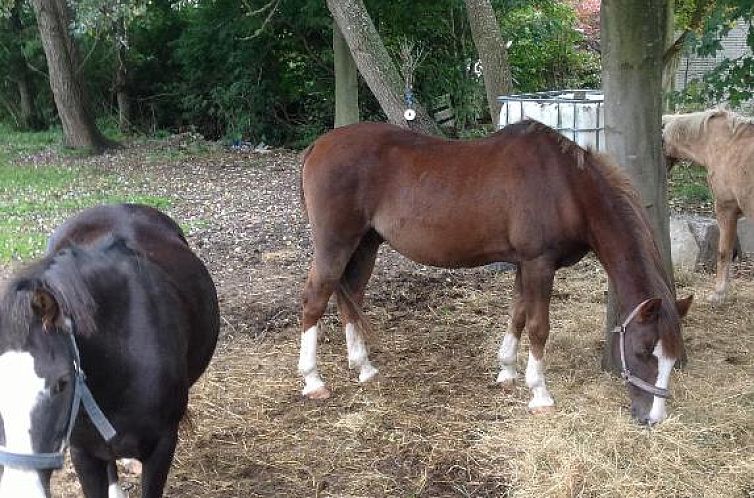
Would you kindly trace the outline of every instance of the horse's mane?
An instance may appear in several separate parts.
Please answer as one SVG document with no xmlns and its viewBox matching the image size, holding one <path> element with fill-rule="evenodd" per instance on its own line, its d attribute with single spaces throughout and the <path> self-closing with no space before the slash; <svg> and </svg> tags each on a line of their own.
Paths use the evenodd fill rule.
<svg viewBox="0 0 754 498">
<path fill-rule="evenodd" d="M 28 333 L 30 323 L 34 320 L 32 302 L 34 291 L 40 289 L 50 293 L 58 304 L 61 313 L 75 324 L 75 333 L 84 336 L 94 334 L 96 327 L 95 320 L 96 306 L 95 301 L 90 292 L 83 269 L 85 262 L 93 261 L 97 258 L 108 258 L 107 253 L 112 249 L 125 250 L 133 255 L 134 251 L 128 247 L 123 239 L 108 236 L 92 247 L 68 247 L 34 262 L 19 271 L 7 285 L 0 300 L 0 317 L 5 325 L 5 330 L 8 335 L 4 340 L 18 341 L 24 339 Z"/>
<path fill-rule="evenodd" d="M 661 297 L 663 302 L 658 318 L 659 335 L 666 353 L 675 357 L 680 356 L 681 340 L 679 323 L 680 319 L 672 291 L 672 283 L 663 261 L 647 212 L 643 205 L 641 196 L 629 178 L 612 157 L 606 154 L 597 154 L 589 152 L 590 165 L 600 171 L 606 181 L 614 190 L 618 202 L 614 205 L 619 209 L 626 223 L 621 229 L 631 231 L 633 239 L 644 249 L 638 255 L 647 267 L 653 270 L 648 276 L 651 280 L 651 288 L 661 295 L 648 297 Z"/>
<path fill-rule="evenodd" d="M 516 123 L 510 124 L 498 131 L 492 135 L 505 135 L 513 133 L 528 134 L 539 134 L 546 135 L 552 140 L 557 143 L 562 153 L 566 154 L 572 158 L 579 169 L 583 168 L 589 155 L 589 151 L 583 148 L 573 141 L 563 135 L 556 130 L 534 119 L 526 119 Z"/>
<path fill-rule="evenodd" d="M 692 142 L 697 141 L 706 134 L 710 119 L 723 118 L 727 124 L 732 138 L 737 138 L 747 131 L 754 131 L 754 120 L 726 109 L 711 109 L 704 111 L 681 114 L 675 114 L 663 115 L 662 119 L 663 129 L 663 138 L 667 143 Z"/>
</svg>

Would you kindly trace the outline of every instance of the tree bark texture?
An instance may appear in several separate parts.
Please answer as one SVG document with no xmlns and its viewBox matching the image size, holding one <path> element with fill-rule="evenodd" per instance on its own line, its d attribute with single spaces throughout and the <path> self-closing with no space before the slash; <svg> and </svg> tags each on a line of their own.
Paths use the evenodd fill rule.
<svg viewBox="0 0 754 498">
<path fill-rule="evenodd" d="M 41 128 L 43 124 L 38 115 L 34 101 L 30 71 L 27 65 L 27 62 L 20 45 L 20 41 L 22 36 L 23 27 L 18 10 L 20 2 L 16 2 L 10 12 L 10 26 L 12 31 L 15 36 L 15 42 L 9 48 L 10 52 L 8 74 L 10 79 L 15 83 L 18 90 L 19 100 L 19 127 L 24 130 L 36 130 Z"/>
<path fill-rule="evenodd" d="M 512 88 L 512 83 L 506 45 L 504 41 L 493 9 L 490 0 L 465 0 L 470 25 L 473 39 L 482 64 L 486 93 L 490 115 L 493 123 L 497 122 L 501 104 L 496 100 L 498 96 L 509 94 Z"/>
<path fill-rule="evenodd" d="M 404 101 L 404 83 L 365 7 L 362 0 L 327 0 L 328 7 L 347 43 L 359 71 L 391 123 L 429 134 L 439 135 L 440 132 L 436 124 L 421 104 L 415 103 L 416 119 L 408 122 L 403 116 L 406 108 Z"/>
<path fill-rule="evenodd" d="M 112 144 L 99 132 L 88 106 L 87 94 L 80 68 L 80 60 L 75 42 L 68 30 L 71 18 L 66 0 L 31 0 L 36 15 L 43 47 L 47 61 L 51 87 L 63 130 L 64 145 L 71 148 L 88 149 L 94 152 L 100 152 Z"/>
<path fill-rule="evenodd" d="M 359 122 L 358 81 L 358 70 L 345 40 L 337 24 L 333 22 L 333 39 L 335 82 L 335 116 L 334 127 L 338 127 Z"/>
<path fill-rule="evenodd" d="M 602 56 L 603 73 L 602 78 L 605 97 L 605 129 L 607 149 L 623 167 L 639 191 L 648 213 L 667 270 L 672 279 L 672 265 L 670 257 L 669 216 L 667 200 L 667 176 L 662 150 L 661 131 L 663 68 L 663 56 L 665 52 L 668 8 L 666 0 L 603 0 L 601 8 Z M 617 323 L 617 301 L 612 286 L 609 292 L 605 336 L 606 342 L 603 358 L 603 368 L 614 371 L 618 369 L 611 356 L 612 329 Z"/>
<path fill-rule="evenodd" d="M 115 21 L 114 31 L 115 35 L 115 44 L 116 60 L 114 80 L 114 87 L 118 109 L 118 120 L 120 132 L 129 133 L 131 129 L 131 100 L 129 90 L 128 74 L 126 60 L 127 53 L 126 42 L 126 38 L 127 34 L 123 20 Z"/>
</svg>

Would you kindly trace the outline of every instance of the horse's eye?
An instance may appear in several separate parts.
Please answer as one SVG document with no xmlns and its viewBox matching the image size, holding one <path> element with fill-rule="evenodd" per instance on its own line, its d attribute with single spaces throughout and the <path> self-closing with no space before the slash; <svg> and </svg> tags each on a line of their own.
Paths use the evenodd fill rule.
<svg viewBox="0 0 754 498">
<path fill-rule="evenodd" d="M 66 376 L 62 378 L 58 379 L 52 387 L 51 392 L 54 395 L 60 394 L 64 389 L 68 386 L 69 380 Z"/>
</svg>

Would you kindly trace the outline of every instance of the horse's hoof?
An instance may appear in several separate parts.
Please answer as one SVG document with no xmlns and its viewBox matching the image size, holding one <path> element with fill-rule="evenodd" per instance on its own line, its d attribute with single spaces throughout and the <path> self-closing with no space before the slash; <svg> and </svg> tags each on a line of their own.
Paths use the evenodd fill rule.
<svg viewBox="0 0 754 498">
<path fill-rule="evenodd" d="M 510 394 L 514 392 L 515 390 L 515 381 L 511 379 L 510 380 L 506 380 L 498 383 L 501 389 L 504 394 Z"/>
<path fill-rule="evenodd" d="M 363 384 L 368 382 L 375 378 L 378 374 L 378 370 L 372 366 L 364 368 L 361 372 L 359 376 L 359 383 Z"/>
<path fill-rule="evenodd" d="M 722 304 L 725 298 L 724 294 L 717 292 L 712 292 L 712 293 L 708 295 L 706 301 L 712 304 Z"/>
<path fill-rule="evenodd" d="M 542 406 L 540 407 L 530 408 L 529 413 L 536 416 L 542 416 L 551 415 L 557 412 L 555 406 Z"/>
<path fill-rule="evenodd" d="M 330 390 L 326 387 L 322 386 L 310 392 L 304 394 L 305 397 L 310 400 L 324 400 L 330 398 L 331 394 Z"/>
</svg>

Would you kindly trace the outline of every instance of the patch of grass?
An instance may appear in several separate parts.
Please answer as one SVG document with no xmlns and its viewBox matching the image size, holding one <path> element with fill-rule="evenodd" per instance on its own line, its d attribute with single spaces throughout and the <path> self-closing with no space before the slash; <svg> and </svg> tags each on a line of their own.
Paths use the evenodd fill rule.
<svg viewBox="0 0 754 498">
<path fill-rule="evenodd" d="M 712 209 L 713 197 L 707 182 L 707 174 L 705 169 L 701 166 L 693 164 L 682 163 L 677 165 L 671 172 L 668 180 L 670 188 L 670 203 L 673 208 L 677 210 L 700 212 L 708 212 Z"/>
<path fill-rule="evenodd" d="M 57 166 L 18 164 L 17 158 L 30 155 L 60 143 L 59 131 L 21 133 L 0 127 L 0 264 L 15 260 L 26 260 L 41 255 L 44 250 L 48 236 L 57 225 L 76 212 L 88 207 L 100 204 L 127 202 L 142 203 L 164 210 L 170 206 L 169 198 L 142 194 L 130 184 L 129 179 L 78 165 Z"/>
</svg>

